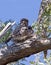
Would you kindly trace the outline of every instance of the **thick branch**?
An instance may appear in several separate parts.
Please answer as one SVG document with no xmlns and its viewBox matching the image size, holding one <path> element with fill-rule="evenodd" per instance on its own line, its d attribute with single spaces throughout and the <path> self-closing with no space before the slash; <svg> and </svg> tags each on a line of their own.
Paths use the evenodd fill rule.
<svg viewBox="0 0 51 65">
<path fill-rule="evenodd" d="M 51 39 L 40 39 L 35 41 L 33 37 L 21 43 L 16 43 L 16 42 L 12 45 L 8 47 L 1 48 L 0 51 L 0 65 L 6 65 L 8 63 L 18 60 L 22 58 L 30 55 L 33 54 L 43 51 L 49 49 L 51 49 Z"/>
</svg>

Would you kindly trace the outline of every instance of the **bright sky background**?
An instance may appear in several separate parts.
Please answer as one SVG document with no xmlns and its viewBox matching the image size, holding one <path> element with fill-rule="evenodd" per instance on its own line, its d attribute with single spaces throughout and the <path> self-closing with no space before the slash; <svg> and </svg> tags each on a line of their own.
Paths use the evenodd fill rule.
<svg viewBox="0 0 51 65">
<path fill-rule="evenodd" d="M 38 17 L 38 14 L 40 6 L 41 0 L 0 0 L 0 18 L 2 21 L 6 21 L 10 19 L 15 20 L 18 24 L 19 22 L 22 18 L 27 18 L 29 21 L 30 26 L 33 22 L 34 21 L 36 21 Z M 29 65 L 27 63 L 30 63 L 29 62 L 29 61 L 34 59 L 34 56 L 30 56 L 28 59 L 28 60 L 26 64 L 26 65 Z M 25 63 L 25 62 L 24 61 L 24 63 Z"/>
<path fill-rule="evenodd" d="M 0 0 L 0 18 L 3 22 L 4 21 L 11 19 L 17 21 L 15 22 L 19 22 L 21 20 L 19 19 L 26 18 L 30 21 L 29 24 L 32 24 L 33 21 L 37 21 L 35 20 L 37 19 L 40 6 L 41 0 Z"/>
</svg>

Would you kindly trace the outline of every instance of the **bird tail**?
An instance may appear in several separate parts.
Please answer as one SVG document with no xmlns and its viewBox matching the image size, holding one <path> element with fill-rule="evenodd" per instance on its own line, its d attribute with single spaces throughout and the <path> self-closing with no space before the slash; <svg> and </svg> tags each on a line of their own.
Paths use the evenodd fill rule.
<svg viewBox="0 0 51 65">
<path fill-rule="evenodd" d="M 44 50 L 44 58 L 46 58 L 47 54 L 47 50 Z"/>
</svg>

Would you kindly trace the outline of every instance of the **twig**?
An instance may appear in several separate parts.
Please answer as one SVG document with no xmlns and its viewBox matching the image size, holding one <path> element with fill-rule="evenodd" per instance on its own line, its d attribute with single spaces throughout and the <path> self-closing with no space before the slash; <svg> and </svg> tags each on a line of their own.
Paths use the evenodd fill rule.
<svg viewBox="0 0 51 65">
<path fill-rule="evenodd" d="M 13 23 L 9 22 L 0 33 L 0 39 L 11 27 L 15 24 L 15 20 Z"/>
</svg>

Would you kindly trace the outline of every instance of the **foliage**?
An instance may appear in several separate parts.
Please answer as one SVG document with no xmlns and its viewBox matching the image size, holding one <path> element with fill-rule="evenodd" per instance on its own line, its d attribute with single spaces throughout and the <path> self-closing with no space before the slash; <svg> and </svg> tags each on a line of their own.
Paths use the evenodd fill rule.
<svg viewBox="0 0 51 65">
<path fill-rule="evenodd" d="M 0 43 L 2 43 L 7 40 L 7 39 L 12 31 L 12 29 L 8 30 L 6 34 L 0 38 Z M 2 31 L 2 30 L 6 25 L 9 21 L 7 23 L 7 21 L 4 23 L 0 22 L 0 31 Z"/>
<path fill-rule="evenodd" d="M 47 38 L 51 36 L 51 4 L 49 4 L 47 8 L 46 6 L 44 13 L 42 15 L 42 21 L 39 22 L 41 23 L 37 22 L 33 23 L 32 28 L 34 29 L 35 33 L 39 35 L 40 37 L 46 37 Z M 45 36 L 43 36 L 43 35 L 44 35 Z"/>
</svg>

